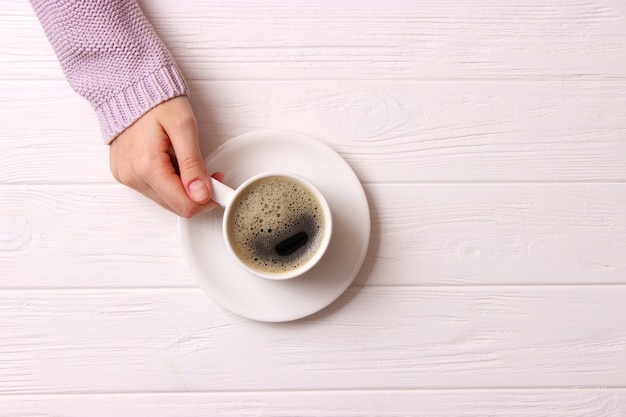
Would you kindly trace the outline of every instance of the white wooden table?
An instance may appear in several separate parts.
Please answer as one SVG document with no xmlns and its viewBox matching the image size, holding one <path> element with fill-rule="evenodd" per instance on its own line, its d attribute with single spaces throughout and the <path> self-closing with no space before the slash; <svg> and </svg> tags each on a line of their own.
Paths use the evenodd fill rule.
<svg viewBox="0 0 626 417">
<path fill-rule="evenodd" d="M 372 240 L 363 269 L 345 295 L 321 313 L 293 323 L 269 324 L 245 320 L 218 306 L 199 289 L 181 253 L 175 216 L 113 181 L 108 170 L 108 149 L 101 142 L 96 119 L 88 103 L 70 89 L 27 0 L 2 0 L 0 7 L 0 416 L 409 416 L 626 416 L 626 3 L 620 0 L 368 1 L 142 1 L 142 7 L 188 77 L 206 154 L 236 135 L 262 128 L 295 130 L 315 136 L 338 151 L 352 166 L 364 184 L 372 212 Z"/>
</svg>

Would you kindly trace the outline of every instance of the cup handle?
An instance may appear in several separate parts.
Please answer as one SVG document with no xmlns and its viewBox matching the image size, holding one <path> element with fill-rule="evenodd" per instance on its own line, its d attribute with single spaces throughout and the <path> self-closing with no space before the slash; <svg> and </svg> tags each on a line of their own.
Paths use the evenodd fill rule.
<svg viewBox="0 0 626 417">
<path fill-rule="evenodd" d="M 211 183 L 213 191 L 211 198 L 221 206 L 225 207 L 229 205 L 234 195 L 235 191 L 223 183 L 211 177 Z"/>
</svg>

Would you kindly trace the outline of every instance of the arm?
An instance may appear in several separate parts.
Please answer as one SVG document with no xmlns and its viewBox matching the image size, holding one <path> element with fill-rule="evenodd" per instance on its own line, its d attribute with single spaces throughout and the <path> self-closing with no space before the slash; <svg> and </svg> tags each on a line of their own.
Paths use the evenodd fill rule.
<svg viewBox="0 0 626 417">
<path fill-rule="evenodd" d="M 127 0 L 64 0 L 60 1 L 40 0 L 30 1 L 59 60 L 66 78 L 75 91 L 88 100 L 95 109 L 105 141 L 109 143 L 127 127 L 153 107 L 171 98 L 187 94 L 188 90 L 183 77 L 169 53 L 152 28 L 135 2 Z"/>
<path fill-rule="evenodd" d="M 198 144 L 196 120 L 186 97 L 188 90 L 183 77 L 171 56 L 134 0 L 29 0 L 59 60 L 64 73 L 73 89 L 89 101 L 96 112 L 105 142 L 111 144 L 111 171 L 117 180 L 144 194 L 175 213 L 187 217 L 212 208 L 210 180 L 203 163 Z M 170 158 L 171 148 L 179 165 L 180 177 Z"/>
</svg>

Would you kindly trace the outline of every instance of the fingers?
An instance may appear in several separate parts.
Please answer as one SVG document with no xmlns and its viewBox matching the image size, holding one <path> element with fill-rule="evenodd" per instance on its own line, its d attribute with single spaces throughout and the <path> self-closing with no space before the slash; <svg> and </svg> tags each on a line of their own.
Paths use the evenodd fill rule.
<svg viewBox="0 0 626 417">
<path fill-rule="evenodd" d="M 212 191 L 209 176 L 204 163 L 198 142 L 197 122 L 187 100 L 179 100 L 177 103 L 175 98 L 172 104 L 180 108 L 176 110 L 174 117 L 163 118 L 162 125 L 170 141 L 173 148 L 178 166 L 180 178 L 184 190 L 191 200 L 198 204 L 204 204 L 210 201 Z"/>
<path fill-rule="evenodd" d="M 211 200 L 211 183 L 198 145 L 197 122 L 186 97 L 179 97 L 163 103 L 147 113 L 123 132 L 111 143 L 110 150 L 111 171 L 118 181 L 138 191 L 174 213 L 187 218 L 214 208 L 218 204 Z M 223 180 L 223 174 L 217 173 L 213 176 L 219 180 Z"/>
<path fill-rule="evenodd" d="M 223 172 L 216 172 L 210 176 L 221 182 L 223 182 L 225 177 Z"/>
<path fill-rule="evenodd" d="M 176 209 L 172 207 L 172 202 L 169 203 L 164 199 L 153 189 L 149 186 L 146 186 L 139 192 L 158 204 L 162 207 L 173 213 L 182 217 L 189 218 L 196 214 L 202 213 L 208 211 L 217 206 L 217 204 L 213 202 L 200 206 L 201 205 L 194 205 L 191 209 L 182 207 Z"/>
<path fill-rule="evenodd" d="M 156 201 L 160 200 L 164 202 L 167 208 L 182 217 L 189 218 L 203 211 L 210 209 L 210 205 L 207 206 L 193 202 L 189 197 L 184 189 L 180 178 L 176 173 L 173 166 L 170 161 L 169 155 L 162 154 L 150 162 L 150 174 L 141 174 L 145 182 L 154 193 L 160 198 Z M 149 192 L 143 192 L 146 196 Z"/>
</svg>

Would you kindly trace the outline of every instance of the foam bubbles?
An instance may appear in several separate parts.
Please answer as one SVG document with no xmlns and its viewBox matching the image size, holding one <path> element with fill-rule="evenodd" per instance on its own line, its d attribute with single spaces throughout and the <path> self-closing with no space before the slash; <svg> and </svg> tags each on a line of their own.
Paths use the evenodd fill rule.
<svg viewBox="0 0 626 417">
<path fill-rule="evenodd" d="M 247 192 L 242 193 L 233 204 L 231 219 L 228 229 L 228 234 L 238 257 L 252 268 L 268 273 L 279 273 L 292 270 L 307 262 L 316 252 L 321 243 L 324 224 L 324 213 L 316 196 L 304 186 L 291 178 L 279 176 L 274 176 L 261 179 L 250 185 Z M 300 245 L 292 251 L 277 250 L 277 246 L 282 244 L 281 248 L 285 248 L 285 242 Z M 306 234 L 306 239 L 304 239 L 302 234 Z"/>
</svg>

